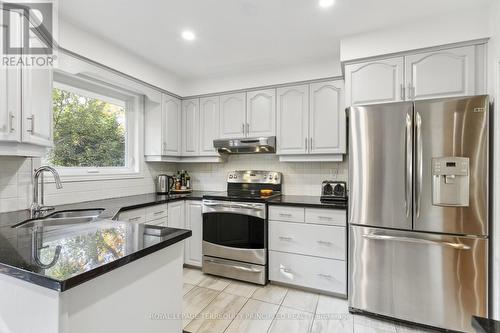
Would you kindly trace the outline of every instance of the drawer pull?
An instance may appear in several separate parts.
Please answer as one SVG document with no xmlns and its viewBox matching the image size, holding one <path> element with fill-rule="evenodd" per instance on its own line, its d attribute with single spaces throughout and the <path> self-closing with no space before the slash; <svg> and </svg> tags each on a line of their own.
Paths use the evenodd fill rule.
<svg viewBox="0 0 500 333">
<path fill-rule="evenodd" d="M 279 239 L 282 240 L 286 241 L 290 241 L 294 238 L 291 237 L 279 236 Z"/>
<path fill-rule="evenodd" d="M 166 211 L 156 211 L 158 212 L 154 212 L 153 215 L 159 215 L 164 213 Z"/>
<path fill-rule="evenodd" d="M 333 276 L 332 275 L 324 274 L 321 273 L 317 275 L 320 276 L 318 277 L 329 279 L 333 279 Z"/>
<path fill-rule="evenodd" d="M 132 222 L 137 221 L 141 219 L 140 215 L 139 217 L 137 217 L 129 218 L 129 222 Z"/>
<path fill-rule="evenodd" d="M 334 218 L 327 216 L 318 216 L 319 219 L 326 220 L 331 220 Z"/>
<path fill-rule="evenodd" d="M 280 216 L 286 217 L 290 217 L 293 215 L 290 213 L 279 213 Z"/>
<path fill-rule="evenodd" d="M 318 244 L 331 246 L 332 244 L 332 242 L 319 240 L 320 241 L 317 241 Z"/>
</svg>

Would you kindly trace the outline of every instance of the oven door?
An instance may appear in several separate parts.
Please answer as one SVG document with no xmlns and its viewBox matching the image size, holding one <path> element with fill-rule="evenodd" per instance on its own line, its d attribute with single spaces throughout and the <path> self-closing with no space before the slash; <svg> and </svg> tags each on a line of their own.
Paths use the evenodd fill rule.
<svg viewBox="0 0 500 333">
<path fill-rule="evenodd" d="M 265 204 L 259 203 L 249 203 L 209 200 L 203 200 L 203 255 L 220 258 L 241 261 L 256 264 L 265 265 L 267 260 L 266 249 L 266 209 Z"/>
</svg>

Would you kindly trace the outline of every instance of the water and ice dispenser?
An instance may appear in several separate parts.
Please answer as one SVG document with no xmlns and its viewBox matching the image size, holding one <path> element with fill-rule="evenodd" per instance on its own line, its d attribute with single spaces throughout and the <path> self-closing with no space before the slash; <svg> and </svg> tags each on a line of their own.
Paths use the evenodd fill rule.
<svg viewBox="0 0 500 333">
<path fill-rule="evenodd" d="M 459 157 L 441 157 L 432 159 L 432 201 L 433 205 L 440 206 L 467 207 L 469 206 L 469 158 Z"/>
</svg>

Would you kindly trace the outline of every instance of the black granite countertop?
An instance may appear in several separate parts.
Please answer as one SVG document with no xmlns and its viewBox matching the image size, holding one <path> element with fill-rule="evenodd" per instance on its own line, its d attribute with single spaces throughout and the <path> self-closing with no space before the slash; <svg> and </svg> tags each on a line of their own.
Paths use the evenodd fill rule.
<svg viewBox="0 0 500 333">
<path fill-rule="evenodd" d="M 347 203 L 337 202 L 326 202 L 320 200 L 320 196 L 312 196 L 290 195 L 284 195 L 271 199 L 266 202 L 270 205 L 284 205 L 305 207 L 322 208 L 343 209 L 343 210 L 347 209 Z"/>
<path fill-rule="evenodd" d="M 496 321 L 496 320 L 473 316 L 472 321 L 472 325 L 476 332 L 481 333 L 500 333 L 500 321 Z"/>
<path fill-rule="evenodd" d="M 0 214 L 0 273 L 8 275 L 45 287 L 60 291 L 64 291 L 112 270 L 169 246 L 191 236 L 191 231 L 166 227 L 162 236 L 150 236 L 148 226 L 110 220 L 121 211 L 181 200 L 199 200 L 208 192 L 196 191 L 190 194 L 168 196 L 164 195 L 148 194 L 100 200 L 57 206 L 56 211 L 90 208 L 104 208 L 97 221 L 63 226 L 53 226 L 40 228 L 26 227 L 11 227 L 30 218 L 27 210 L 4 213 Z M 56 256 L 56 250 L 59 246 L 61 252 Z"/>
</svg>

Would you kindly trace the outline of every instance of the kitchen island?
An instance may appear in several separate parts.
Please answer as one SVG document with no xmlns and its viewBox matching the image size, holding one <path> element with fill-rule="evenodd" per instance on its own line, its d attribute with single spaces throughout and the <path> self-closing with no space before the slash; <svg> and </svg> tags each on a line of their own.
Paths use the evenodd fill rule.
<svg viewBox="0 0 500 333">
<path fill-rule="evenodd" d="M 191 236 L 192 231 L 158 226 L 153 231 L 149 225 L 128 223 L 108 219 L 111 208 L 104 217 L 92 222 L 58 226 L 30 227 L 12 227 L 19 217 L 23 216 L 24 211 L 0 214 L 0 288 L 2 295 L 0 302 L 0 331 L 12 333 L 37 332 L 57 333 L 102 332 L 182 332 L 182 292 L 183 240 Z M 160 236 L 153 235 L 159 228 L 163 231 Z M 110 203 L 102 201 L 103 206 Z"/>
</svg>

